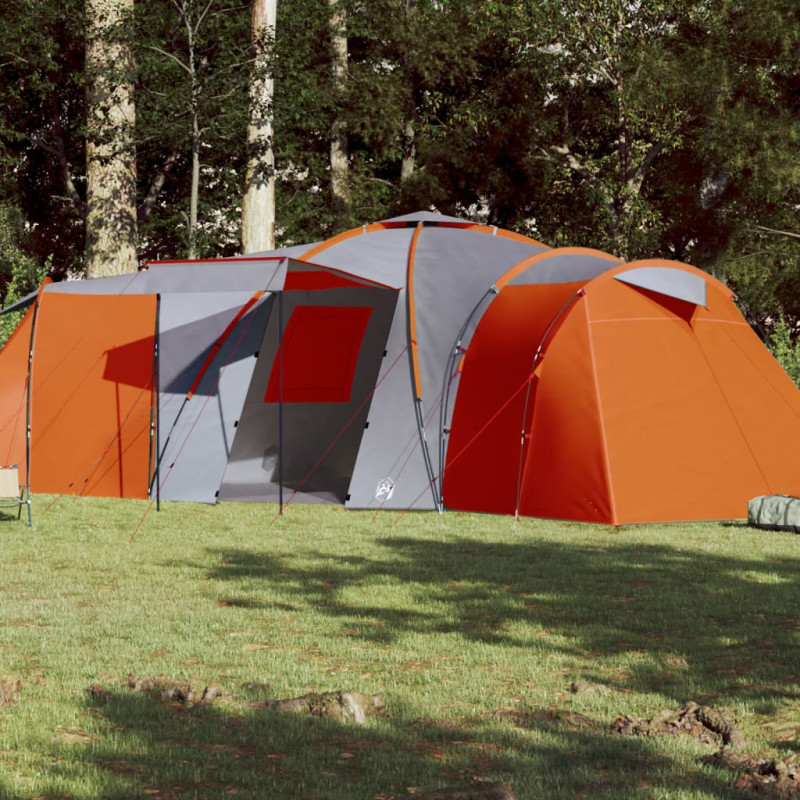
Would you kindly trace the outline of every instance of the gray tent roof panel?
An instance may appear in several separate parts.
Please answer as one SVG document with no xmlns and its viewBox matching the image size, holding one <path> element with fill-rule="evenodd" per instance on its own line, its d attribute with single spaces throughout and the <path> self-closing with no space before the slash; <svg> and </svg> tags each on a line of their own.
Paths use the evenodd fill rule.
<svg viewBox="0 0 800 800">
<path fill-rule="evenodd" d="M 105 294 L 109 295 L 150 293 L 142 290 L 147 272 L 141 271 L 136 273 L 92 279 L 70 280 L 51 283 L 44 287 L 44 293 L 59 293 L 96 295 Z"/>
<path fill-rule="evenodd" d="M 327 266 L 318 264 L 316 260 L 308 262 L 270 256 L 262 258 L 250 257 L 245 258 L 184 262 L 154 262 L 145 270 L 129 275 L 57 283 L 48 285 L 45 290 L 61 293 L 102 294 L 183 294 L 192 293 L 278 291 L 284 287 L 288 272 L 304 272 L 337 269 L 345 273 L 342 277 L 369 282 L 371 276 L 363 276 L 348 267 L 345 259 L 338 259 L 344 263 Z"/>
<path fill-rule="evenodd" d="M 527 285 L 584 282 L 588 282 L 609 269 L 624 262 L 620 260 L 599 252 L 579 251 L 568 249 L 555 249 L 548 252 L 547 255 L 511 280 L 508 285 Z"/>
<path fill-rule="evenodd" d="M 294 245 L 270 251 L 261 251 L 249 254 L 247 257 L 252 258 L 275 257 L 300 258 L 306 252 L 317 246 L 319 242 L 314 243 L 306 243 Z"/>
<path fill-rule="evenodd" d="M 340 269 L 395 288 L 405 287 L 408 253 L 414 230 L 407 228 L 377 230 L 343 239 L 320 251 L 311 256 L 310 261 L 316 264 Z"/>
<path fill-rule="evenodd" d="M 706 297 L 706 281 L 701 277 L 685 270 L 668 267 L 639 267 L 616 274 L 615 279 L 629 285 L 705 307 L 707 302 Z"/>
<path fill-rule="evenodd" d="M 468 220 L 452 217 L 429 211 L 420 211 L 384 220 L 383 223 L 408 223 L 412 224 L 421 222 L 426 223 L 440 223 L 464 225 L 477 224 Z"/>
<path fill-rule="evenodd" d="M 188 262 L 160 262 L 152 264 L 145 273 L 147 277 L 141 291 L 167 293 L 208 292 L 276 290 L 282 288 L 288 264 L 288 260 L 276 258 L 248 259 L 218 260 Z"/>
</svg>

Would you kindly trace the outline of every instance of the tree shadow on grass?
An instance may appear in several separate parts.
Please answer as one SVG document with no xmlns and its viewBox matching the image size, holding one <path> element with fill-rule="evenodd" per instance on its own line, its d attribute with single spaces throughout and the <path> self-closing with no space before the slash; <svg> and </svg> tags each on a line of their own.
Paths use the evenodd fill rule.
<svg viewBox="0 0 800 800">
<path fill-rule="evenodd" d="M 544 541 L 512 543 L 481 542 L 473 538 L 435 539 L 389 536 L 376 541 L 386 553 L 380 558 L 302 554 L 295 559 L 232 549 L 214 552 L 220 564 L 208 573 L 210 578 L 232 584 L 263 580 L 294 599 L 297 607 L 314 606 L 317 611 L 341 620 L 351 636 L 388 644 L 408 633 L 456 633 L 466 639 L 501 648 L 527 648 L 586 660 L 588 670 L 573 677 L 642 692 L 659 692 L 681 704 L 688 699 L 749 701 L 756 712 L 767 714 L 787 699 L 799 699 L 800 693 L 785 687 L 796 685 L 800 666 L 800 558 L 775 558 L 770 561 L 698 552 L 644 543 L 603 542 L 599 544 Z M 372 588 L 363 595 L 375 598 L 375 587 L 403 586 L 421 600 L 398 608 L 353 599 L 357 587 Z M 624 675 L 591 672 L 598 664 L 624 653 L 632 655 Z"/>
<path fill-rule="evenodd" d="M 753 710 L 766 714 L 798 693 L 787 691 L 798 662 L 798 559 L 764 560 L 723 556 L 622 541 L 494 543 L 468 538 L 389 537 L 377 539 L 378 557 L 280 556 L 233 548 L 214 552 L 218 565 L 209 571 L 202 559 L 194 564 L 218 585 L 207 597 L 224 613 L 263 615 L 270 606 L 270 587 L 278 588 L 275 606 L 324 614 L 367 643 L 402 646 L 405 635 L 452 634 L 480 645 L 480 658 L 490 664 L 519 649 L 534 659 L 553 654 L 577 666 L 569 679 L 595 680 L 625 691 L 658 692 L 676 700 L 746 701 Z M 387 717 L 360 727 L 277 713 L 258 706 L 254 689 L 222 686 L 237 695 L 191 709 L 164 702 L 154 695 L 112 686 L 108 702 L 86 696 L 89 740 L 58 744 L 45 735 L 40 750 L 49 759 L 47 773 L 35 787 L 48 800 L 77 796 L 108 798 L 272 797 L 293 800 L 387 800 L 406 796 L 411 787 L 466 786 L 478 778 L 509 783 L 519 798 L 638 798 L 664 796 L 747 798 L 731 786 L 731 772 L 699 762 L 704 746 L 680 737 L 670 741 L 611 735 L 608 725 L 561 708 L 501 715 L 491 708 L 473 717 L 428 720 L 392 699 Z M 622 653 L 642 654 L 621 674 L 601 669 Z M 404 591 L 385 604 L 373 599 L 394 586 Z M 0 797 L 20 800 L 10 789 L 5 793 L 0 776 Z"/>
<path fill-rule="evenodd" d="M 51 799 L 74 796 L 69 791 L 91 773 L 91 795 L 111 800 L 135 798 L 284 798 L 288 800 L 389 800 L 406 796 L 413 789 L 431 790 L 441 786 L 468 787 L 478 780 L 503 781 L 512 787 L 518 798 L 629 798 L 673 795 L 679 791 L 735 800 L 746 797 L 730 787 L 730 775 L 709 766 L 689 774 L 653 746 L 653 740 L 609 737 L 607 732 L 570 719 L 489 720 L 441 722 L 405 719 L 403 710 L 363 727 L 266 710 L 235 698 L 189 709 L 128 688 L 114 691 L 110 699 L 86 701 L 99 732 L 90 743 L 76 744 L 53 760 L 46 785 L 37 785 L 38 796 Z"/>
</svg>

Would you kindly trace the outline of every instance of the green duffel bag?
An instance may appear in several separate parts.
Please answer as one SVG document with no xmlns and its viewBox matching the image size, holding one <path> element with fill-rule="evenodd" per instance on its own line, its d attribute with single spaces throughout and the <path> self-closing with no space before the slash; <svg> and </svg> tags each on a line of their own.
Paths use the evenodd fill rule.
<svg viewBox="0 0 800 800">
<path fill-rule="evenodd" d="M 756 497 L 748 502 L 748 523 L 752 526 L 769 530 L 800 532 L 800 498 L 783 495 L 767 495 Z"/>
</svg>

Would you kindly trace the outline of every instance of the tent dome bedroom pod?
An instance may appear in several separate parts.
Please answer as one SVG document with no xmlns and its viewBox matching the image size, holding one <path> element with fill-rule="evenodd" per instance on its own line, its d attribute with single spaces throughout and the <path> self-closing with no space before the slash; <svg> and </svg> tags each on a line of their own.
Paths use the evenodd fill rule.
<svg viewBox="0 0 800 800">
<path fill-rule="evenodd" d="M 441 488 L 447 508 L 615 524 L 664 521 L 743 518 L 750 497 L 773 493 L 797 494 L 800 490 L 800 463 L 790 442 L 800 442 L 800 393 L 736 309 L 729 289 L 709 275 L 685 264 L 656 260 L 622 264 L 606 254 L 580 249 L 557 249 L 538 254 L 497 281 L 498 292 L 478 322 L 459 367 L 460 379 L 451 422 L 445 424 L 446 464 Z"/>
</svg>

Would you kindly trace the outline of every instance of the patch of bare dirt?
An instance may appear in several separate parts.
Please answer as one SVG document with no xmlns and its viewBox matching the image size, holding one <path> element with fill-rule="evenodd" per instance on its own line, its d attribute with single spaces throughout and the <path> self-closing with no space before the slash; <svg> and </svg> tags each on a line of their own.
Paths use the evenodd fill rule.
<svg viewBox="0 0 800 800">
<path fill-rule="evenodd" d="M 619 717 L 611 724 L 612 731 L 624 735 L 655 736 L 684 734 L 689 735 L 707 744 L 725 748 L 740 749 L 744 746 L 744 739 L 730 714 L 725 709 L 703 706 L 691 701 L 677 709 L 664 709 L 650 719 L 641 719 L 628 715 Z"/>
<path fill-rule="evenodd" d="M 756 758 L 733 753 L 726 748 L 708 758 L 706 762 L 724 765 L 738 773 L 732 784 L 739 790 L 750 791 L 781 800 L 789 800 L 793 798 L 800 798 L 800 754 L 795 754 L 779 759 Z"/>
<path fill-rule="evenodd" d="M 577 694 L 608 694 L 612 692 L 611 688 L 605 684 L 599 683 L 594 683 L 582 681 L 574 681 L 570 686 L 570 692 Z"/>
<path fill-rule="evenodd" d="M 587 716 L 580 713 L 564 709 L 551 708 L 549 709 L 525 709 L 502 711 L 496 712 L 495 716 L 510 719 L 515 725 L 525 728 L 535 727 L 537 723 L 549 723 L 558 725 L 569 731 L 581 731 L 592 727 L 596 724 Z"/>
<path fill-rule="evenodd" d="M 0 707 L 15 703 L 19 697 L 21 689 L 21 682 L 19 678 L 11 675 L 0 673 Z"/>
<path fill-rule="evenodd" d="M 353 722 L 362 725 L 366 718 L 380 716 L 386 714 L 386 705 L 379 695 L 367 695 L 356 692 L 338 691 L 321 693 L 311 693 L 297 698 L 281 700 L 265 701 L 259 704 L 261 707 L 280 712 L 305 714 L 316 717 L 325 718 L 341 722 Z"/>
<path fill-rule="evenodd" d="M 105 689 L 100 683 L 94 683 L 86 690 L 92 699 L 99 702 L 108 703 L 113 699 L 113 693 L 109 690 Z"/>
<path fill-rule="evenodd" d="M 200 705 L 206 705 L 216 700 L 224 695 L 223 689 L 215 686 L 195 687 L 187 682 L 173 681 L 167 680 L 162 677 L 140 677 L 130 674 L 127 681 L 127 686 L 135 691 L 139 691 L 158 696 L 164 702 L 177 703 L 184 707 L 189 708 Z"/>
</svg>

